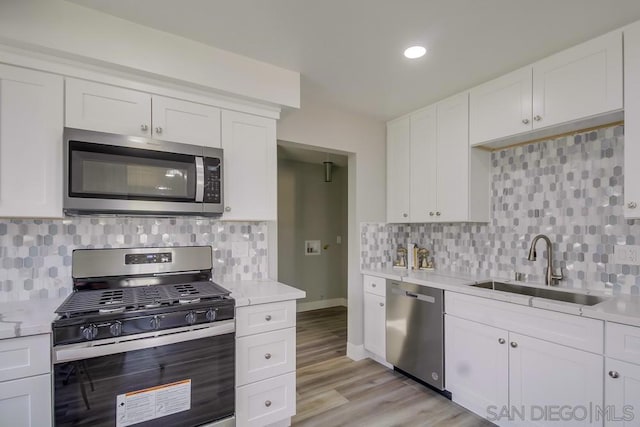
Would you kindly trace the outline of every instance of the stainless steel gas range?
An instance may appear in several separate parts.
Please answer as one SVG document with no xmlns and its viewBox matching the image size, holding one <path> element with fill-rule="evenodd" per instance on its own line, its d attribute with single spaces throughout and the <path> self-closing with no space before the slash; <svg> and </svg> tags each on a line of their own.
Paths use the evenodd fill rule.
<svg viewBox="0 0 640 427">
<path fill-rule="evenodd" d="M 54 386 L 55 426 L 161 426 L 234 425 L 235 399 L 235 349 L 234 302 L 228 291 L 212 281 L 212 255 L 210 247 L 177 247 L 172 248 L 97 249 L 77 250 L 73 253 L 72 271 L 74 291 L 56 311 L 58 318 L 53 322 Z"/>
</svg>

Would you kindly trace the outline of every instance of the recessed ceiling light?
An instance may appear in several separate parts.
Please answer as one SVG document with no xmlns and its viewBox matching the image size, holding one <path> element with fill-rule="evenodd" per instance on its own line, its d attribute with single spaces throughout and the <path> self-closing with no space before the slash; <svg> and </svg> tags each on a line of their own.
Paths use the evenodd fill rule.
<svg viewBox="0 0 640 427">
<path fill-rule="evenodd" d="M 426 48 L 422 46 L 411 46 L 404 51 L 404 56 L 410 59 L 414 59 L 419 58 L 425 55 L 426 51 Z"/>
</svg>

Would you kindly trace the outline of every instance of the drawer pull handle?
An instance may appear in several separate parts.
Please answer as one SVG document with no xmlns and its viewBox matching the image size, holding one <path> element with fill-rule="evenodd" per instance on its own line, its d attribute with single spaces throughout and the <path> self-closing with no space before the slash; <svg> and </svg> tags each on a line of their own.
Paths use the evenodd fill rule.
<svg viewBox="0 0 640 427">
<path fill-rule="evenodd" d="M 272 316 L 270 315 L 266 315 L 265 318 L 266 321 L 270 321 L 272 318 Z"/>
<path fill-rule="evenodd" d="M 264 404 L 265 404 L 266 407 L 270 407 L 272 403 L 270 400 L 266 400 Z"/>
<path fill-rule="evenodd" d="M 499 344 L 505 344 L 505 342 L 506 342 L 504 338 L 499 338 L 498 340 Z"/>
<path fill-rule="evenodd" d="M 373 282 L 372 287 L 375 288 L 376 286 L 375 282 L 374 284 Z"/>
<path fill-rule="evenodd" d="M 609 376 L 614 379 L 619 378 L 619 373 L 616 371 L 609 371 Z"/>
<path fill-rule="evenodd" d="M 264 357 L 268 360 L 272 357 L 270 353 L 266 353 Z"/>
<path fill-rule="evenodd" d="M 516 348 L 518 346 L 517 342 L 511 342 L 510 344 L 512 348 Z"/>
</svg>

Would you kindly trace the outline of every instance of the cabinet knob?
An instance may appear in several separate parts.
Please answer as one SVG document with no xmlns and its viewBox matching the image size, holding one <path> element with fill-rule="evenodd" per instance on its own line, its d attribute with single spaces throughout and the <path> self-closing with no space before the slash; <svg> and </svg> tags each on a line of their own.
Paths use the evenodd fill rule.
<svg viewBox="0 0 640 427">
<path fill-rule="evenodd" d="M 536 115 L 535 117 L 534 115 L 534 120 L 539 122 L 540 120 L 541 122 L 542 118 L 540 115 Z"/>
<path fill-rule="evenodd" d="M 619 373 L 616 371 L 609 371 L 609 373 L 608 373 L 610 377 L 615 379 L 619 378 Z"/>
<path fill-rule="evenodd" d="M 270 315 L 266 315 L 265 318 L 266 321 L 270 321 L 272 318 L 272 316 Z"/>
<path fill-rule="evenodd" d="M 383 307 L 384 305 L 385 304 L 381 302 L 379 303 L 380 307 Z"/>
<path fill-rule="evenodd" d="M 403 217 L 406 218 L 408 217 L 408 214 L 407 213 L 403 213 Z"/>
<path fill-rule="evenodd" d="M 265 357 L 265 359 L 269 360 L 272 356 L 270 353 L 266 353 L 264 357 Z"/>
<path fill-rule="evenodd" d="M 375 282 L 374 284 L 373 282 L 372 287 L 375 288 L 376 286 Z"/>
<path fill-rule="evenodd" d="M 146 132 L 148 129 L 148 125 L 144 124 L 143 123 L 140 127 L 141 131 Z"/>
<path fill-rule="evenodd" d="M 522 123 L 526 125 L 527 123 L 528 125 L 530 121 L 528 120 L 530 119 L 526 119 L 526 118 L 522 120 Z"/>
<path fill-rule="evenodd" d="M 270 400 L 266 400 L 264 403 L 266 407 L 270 407 L 272 403 Z"/>
<path fill-rule="evenodd" d="M 633 201 L 627 203 L 627 207 L 630 209 L 635 209 L 637 207 L 637 203 Z"/>
<path fill-rule="evenodd" d="M 516 348 L 518 346 L 517 342 L 511 342 L 510 345 L 512 348 Z"/>
<path fill-rule="evenodd" d="M 157 134 L 161 134 L 163 130 L 162 127 L 157 127 L 156 126 L 155 131 Z"/>
<path fill-rule="evenodd" d="M 505 342 L 506 342 L 504 338 L 499 338 L 498 340 L 499 344 L 505 344 Z"/>
<path fill-rule="evenodd" d="M 431 216 L 434 216 L 434 212 L 429 212 L 430 217 Z"/>
<path fill-rule="evenodd" d="M 436 211 L 436 216 L 440 216 L 441 214 L 442 213 L 438 211 L 437 213 Z"/>
<path fill-rule="evenodd" d="M 224 208 L 225 212 L 229 212 L 231 211 L 231 207 L 229 206 L 228 206 Z"/>
</svg>

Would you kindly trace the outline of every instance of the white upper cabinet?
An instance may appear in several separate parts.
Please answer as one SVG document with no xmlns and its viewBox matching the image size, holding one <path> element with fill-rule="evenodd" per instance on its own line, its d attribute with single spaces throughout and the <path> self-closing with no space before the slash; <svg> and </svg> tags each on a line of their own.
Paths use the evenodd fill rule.
<svg viewBox="0 0 640 427">
<path fill-rule="evenodd" d="M 640 218 L 640 168 L 637 161 L 640 157 L 640 21 L 625 29 L 624 34 L 624 131 L 624 198 L 625 202 L 624 215 L 628 218 Z"/>
<path fill-rule="evenodd" d="M 508 74 L 474 88 L 470 92 L 470 143 L 473 145 L 529 131 L 532 129 L 532 70 L 530 66 Z"/>
<path fill-rule="evenodd" d="M 139 136 L 150 137 L 152 125 L 151 120 L 151 95 L 133 90 L 71 78 L 67 78 L 65 82 L 66 86 L 65 119 L 65 126 L 75 128 L 133 136 Z"/>
<path fill-rule="evenodd" d="M 154 138 L 170 141 L 217 148 L 221 146 L 220 137 L 220 109 L 210 106 L 181 100 L 154 95 L 152 99 L 152 121 Z"/>
<path fill-rule="evenodd" d="M 409 116 L 389 122 L 387 125 L 387 142 L 386 146 L 387 154 L 387 222 L 408 222 L 410 219 L 410 187 L 411 183 L 410 166 L 411 153 L 410 149 L 411 141 L 411 121 Z"/>
<path fill-rule="evenodd" d="M 604 124 L 619 120 L 620 112 L 623 107 L 623 68 L 622 31 L 615 31 L 560 52 L 526 67 L 483 84 L 470 90 L 470 144 L 497 147 L 508 144 Z"/>
<path fill-rule="evenodd" d="M 437 114 L 435 105 L 411 115 L 410 119 L 411 127 L 409 168 L 410 172 L 409 194 L 410 198 L 410 222 L 425 222 L 432 221 L 434 213 L 437 209 L 437 196 L 436 192 L 437 178 L 437 151 Z"/>
<path fill-rule="evenodd" d="M 277 161 L 276 124 L 275 120 L 237 112 L 222 111 L 222 147 L 224 151 L 224 198 L 225 210 L 222 219 L 227 220 L 249 221 L 254 220 L 275 221 L 277 217 Z"/>
<path fill-rule="evenodd" d="M 119 87 L 70 78 L 66 78 L 66 126 L 70 127 L 131 136 L 142 136 L 167 141 L 212 147 L 220 147 L 220 109 L 212 106 L 166 97 L 155 95 Z"/>
<path fill-rule="evenodd" d="M 623 108 L 623 82 L 622 31 L 616 31 L 558 53 L 533 64 L 533 128 L 546 127 Z"/>
<path fill-rule="evenodd" d="M 62 144 L 63 122 L 63 79 L 59 76 L 0 64 L 0 217 L 62 217 Z"/>
</svg>

